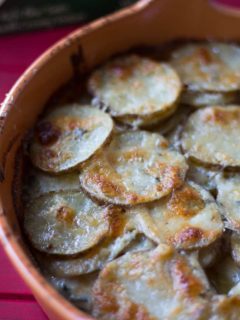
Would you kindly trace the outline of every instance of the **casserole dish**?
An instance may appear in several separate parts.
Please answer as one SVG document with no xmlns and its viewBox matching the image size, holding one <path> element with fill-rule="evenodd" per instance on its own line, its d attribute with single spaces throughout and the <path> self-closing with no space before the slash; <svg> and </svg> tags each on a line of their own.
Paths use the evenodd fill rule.
<svg viewBox="0 0 240 320">
<path fill-rule="evenodd" d="M 37 60 L 23 75 L 18 81 L 7 96 L 2 106 L 0 114 L 0 211 L 0 237 L 5 250 L 18 271 L 29 286 L 38 301 L 50 319 L 92 319 L 91 317 L 78 310 L 57 293 L 48 283 L 40 273 L 32 261 L 31 256 L 23 240 L 18 222 L 16 211 L 20 186 L 13 182 L 18 167 L 16 162 L 21 141 L 28 129 L 32 127 L 47 101 L 53 92 L 69 80 L 73 75 L 85 70 L 89 70 L 113 55 L 140 45 L 156 45 L 179 38 L 210 39 L 239 41 L 239 35 L 240 20 L 237 15 L 231 16 L 229 11 L 225 11 L 206 1 L 196 0 L 190 2 L 186 0 L 143 0 L 130 7 L 112 15 L 101 19 L 78 30 L 52 47 Z"/>
</svg>

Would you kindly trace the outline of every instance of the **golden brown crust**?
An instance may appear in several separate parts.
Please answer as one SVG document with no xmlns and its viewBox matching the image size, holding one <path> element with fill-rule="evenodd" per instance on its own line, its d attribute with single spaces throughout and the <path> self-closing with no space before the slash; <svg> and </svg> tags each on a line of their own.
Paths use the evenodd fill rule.
<svg viewBox="0 0 240 320">
<path fill-rule="evenodd" d="M 152 203 L 137 206 L 130 209 L 133 217 L 133 223 L 138 230 L 157 243 L 166 243 L 180 249 L 191 249 L 204 247 L 209 245 L 221 236 L 223 232 L 223 224 L 221 218 L 220 211 L 212 196 L 206 190 L 192 182 L 188 182 L 178 189 L 174 190 L 171 195 Z"/>
<path fill-rule="evenodd" d="M 186 184 L 176 192 L 173 192 L 167 205 L 167 207 L 177 215 L 187 216 L 191 216 L 195 215 L 198 211 L 202 210 L 205 206 L 204 201 L 203 199 L 199 197 L 199 192 L 195 189 L 190 187 Z"/>
<path fill-rule="evenodd" d="M 76 104 L 72 104 L 55 109 L 48 115 L 37 125 L 33 139 L 30 148 L 30 157 L 34 165 L 41 170 L 57 174 L 63 172 L 72 170 L 88 159 L 102 147 L 109 137 L 113 129 L 113 122 L 110 116 L 104 112 L 90 106 Z"/>
<path fill-rule="evenodd" d="M 226 167 L 240 167 L 240 155 L 236 146 L 240 132 L 240 107 L 236 105 L 230 105 L 228 106 L 211 106 L 194 112 L 189 118 L 182 133 L 181 144 L 186 156 L 199 161 L 200 163 Z"/>
<path fill-rule="evenodd" d="M 99 277 L 94 286 L 93 292 L 94 300 L 94 315 L 102 319 L 117 319 L 121 320 L 140 319 L 201 319 L 207 308 L 207 301 L 203 297 L 208 295 L 209 286 L 199 266 L 193 257 L 189 259 L 188 257 L 177 254 L 169 247 L 163 245 L 152 251 L 139 253 L 128 254 L 108 264 L 101 272 Z"/>
<path fill-rule="evenodd" d="M 168 148 L 168 142 L 162 136 L 143 131 L 134 131 L 130 132 L 126 132 L 115 135 L 110 145 L 106 148 L 84 167 L 80 175 L 80 181 L 83 189 L 94 198 L 104 202 L 122 205 L 133 205 L 152 201 L 160 198 L 170 193 L 174 188 L 178 188 L 183 183 L 187 167 L 184 157 L 180 154 Z"/>
<path fill-rule="evenodd" d="M 83 192 L 79 190 L 66 192 L 52 193 L 47 194 L 35 199 L 25 207 L 24 216 L 24 227 L 29 239 L 34 247 L 39 250 L 47 253 L 65 255 L 72 255 L 86 250 L 94 246 L 102 239 L 109 234 L 110 228 L 110 214 L 107 207 L 97 206 L 92 200 L 85 196 Z"/>
</svg>

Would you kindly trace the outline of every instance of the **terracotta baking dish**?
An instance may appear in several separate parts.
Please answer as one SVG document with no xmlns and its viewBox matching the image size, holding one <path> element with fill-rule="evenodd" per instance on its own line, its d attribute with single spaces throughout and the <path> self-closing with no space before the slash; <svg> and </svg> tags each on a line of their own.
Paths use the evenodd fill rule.
<svg viewBox="0 0 240 320">
<path fill-rule="evenodd" d="M 91 317 L 78 310 L 57 293 L 45 280 L 34 265 L 22 238 L 15 209 L 16 205 L 16 198 L 13 194 L 17 187 L 13 182 L 16 171 L 16 161 L 21 139 L 28 129 L 32 127 L 37 117 L 41 112 L 46 102 L 53 92 L 72 77 L 73 72 L 78 72 L 81 68 L 90 69 L 95 65 L 103 61 L 112 55 L 138 45 L 156 45 L 162 42 L 178 38 L 210 38 L 240 41 L 240 17 L 234 12 L 219 7 L 205 0 L 141 0 L 136 4 L 115 14 L 101 19 L 82 28 L 56 44 L 46 52 L 25 72 L 12 89 L 6 98 L 0 111 L 0 238 L 6 252 L 17 270 L 33 292 L 36 298 L 49 317 L 56 320 L 91 319 Z"/>
</svg>

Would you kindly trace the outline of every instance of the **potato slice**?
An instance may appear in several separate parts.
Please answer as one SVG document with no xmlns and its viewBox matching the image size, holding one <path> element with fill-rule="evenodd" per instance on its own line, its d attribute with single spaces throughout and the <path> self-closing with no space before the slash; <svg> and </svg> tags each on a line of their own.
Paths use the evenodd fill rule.
<svg viewBox="0 0 240 320">
<path fill-rule="evenodd" d="M 48 278 L 50 282 L 64 297 L 68 299 L 76 306 L 82 310 L 87 312 L 91 312 L 92 306 L 92 288 L 97 278 L 98 274 L 96 272 L 86 275 L 77 277 L 69 278 L 56 278 L 48 275 Z"/>
<path fill-rule="evenodd" d="M 27 200 L 38 198 L 40 196 L 47 194 L 51 192 L 70 191 L 78 191 L 80 188 L 79 175 L 77 172 L 67 173 L 55 176 L 48 174 L 39 170 L 34 169 L 30 169 L 30 172 L 28 172 L 24 187 L 24 195 Z"/>
<path fill-rule="evenodd" d="M 223 225 L 219 211 L 214 199 L 206 190 L 191 182 L 172 192 L 171 195 L 159 201 L 131 208 L 130 215 L 135 216 L 134 221 L 136 225 L 135 228 L 157 243 L 164 243 L 175 246 L 178 249 L 192 249 L 207 246 L 221 236 L 223 231 Z"/>
<path fill-rule="evenodd" d="M 218 165 L 225 167 L 240 167 L 240 154 L 238 146 L 240 131 L 240 106 L 230 106 L 224 107 L 216 106 L 212 106 L 197 111 L 190 116 L 186 124 L 182 133 L 182 147 L 188 157 L 192 158 L 202 163 Z"/>
<path fill-rule="evenodd" d="M 199 92 L 187 90 L 185 90 L 182 94 L 180 99 L 182 103 L 196 107 L 202 107 L 210 105 L 224 105 L 236 102 L 238 98 L 238 93 L 236 92 L 223 92 L 225 93 L 219 92 Z"/>
<path fill-rule="evenodd" d="M 82 106 L 77 104 L 73 104 L 57 108 L 37 124 L 33 140 L 30 149 L 30 156 L 34 165 L 44 171 L 55 173 L 57 173 L 75 168 L 93 155 L 106 141 L 112 132 L 113 126 L 113 122 L 110 116 L 104 112 L 90 106 Z"/>
<path fill-rule="evenodd" d="M 140 126 L 155 123 L 159 120 L 165 118 L 174 112 L 176 108 L 176 103 L 181 91 L 181 83 L 178 76 L 172 67 L 168 64 L 155 61 L 135 55 L 131 55 L 114 59 L 92 73 L 88 85 L 89 91 L 95 96 L 94 103 L 95 104 L 108 110 L 111 115 L 120 121 Z"/>
<path fill-rule="evenodd" d="M 95 245 L 105 236 L 109 233 L 110 225 L 110 214 L 108 208 L 99 206 L 86 196 L 80 189 L 78 192 L 69 192 L 53 194 L 47 194 L 36 199 L 25 208 L 24 217 L 24 224 L 25 230 L 33 246 L 37 249 L 41 251 L 54 254 L 69 255 L 78 253 L 88 249 Z"/>
<path fill-rule="evenodd" d="M 93 315 L 101 319 L 114 320 L 145 319 L 206 319 L 204 316 L 208 307 L 207 297 L 210 288 L 207 280 L 202 270 L 195 257 L 191 255 L 181 255 L 174 251 L 171 247 L 164 245 L 160 245 L 154 250 L 135 253 L 128 253 L 107 265 L 101 272 L 93 288 Z"/>
<path fill-rule="evenodd" d="M 188 44 L 176 49 L 172 53 L 170 62 L 177 71 L 183 83 L 187 88 L 188 90 L 195 91 L 199 91 L 226 92 L 238 90 L 240 89 L 240 48 L 238 45 L 214 42 L 209 43 L 202 43 Z"/>
<path fill-rule="evenodd" d="M 160 135 L 143 131 L 133 131 L 116 135 L 110 144 L 104 150 L 104 152 L 100 153 L 84 167 L 80 175 L 80 181 L 83 188 L 92 197 L 104 202 L 123 205 L 131 205 L 148 202 L 158 199 L 168 194 L 174 189 L 182 185 L 188 167 L 183 156 L 175 151 L 169 150 L 167 140 Z"/>
<path fill-rule="evenodd" d="M 223 209 L 222 212 L 226 220 L 225 223 L 226 227 L 232 230 L 240 231 L 240 175 L 236 173 L 237 174 L 224 177 L 223 175 L 219 176 L 216 180 L 218 193 L 217 200 L 221 205 Z"/>
<path fill-rule="evenodd" d="M 98 244 L 86 252 L 82 253 L 80 256 L 66 259 L 63 257 L 41 257 L 40 260 L 41 262 L 50 273 L 56 276 L 63 277 L 69 277 L 81 275 L 90 273 L 97 270 L 101 270 L 107 263 L 107 262 L 111 261 L 121 253 L 131 242 L 136 236 L 137 232 L 136 229 L 132 231 L 127 231 L 122 234 L 123 235 L 113 239 L 108 238 Z"/>
</svg>

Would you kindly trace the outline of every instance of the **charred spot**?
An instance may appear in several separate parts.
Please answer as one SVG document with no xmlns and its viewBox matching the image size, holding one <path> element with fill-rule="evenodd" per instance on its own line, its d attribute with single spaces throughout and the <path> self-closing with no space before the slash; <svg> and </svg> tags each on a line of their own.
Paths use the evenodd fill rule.
<svg viewBox="0 0 240 320">
<path fill-rule="evenodd" d="M 53 144 L 57 141 L 61 134 L 61 132 L 59 128 L 53 126 L 50 122 L 46 121 L 44 121 L 37 124 L 36 129 L 35 131 L 38 142 L 42 145 L 47 146 Z"/>
<path fill-rule="evenodd" d="M 69 224 L 73 223 L 73 222 L 75 215 L 75 211 L 71 208 L 66 206 L 62 206 L 57 210 L 57 214 L 56 217 L 59 222 L 61 222 Z"/>
</svg>

